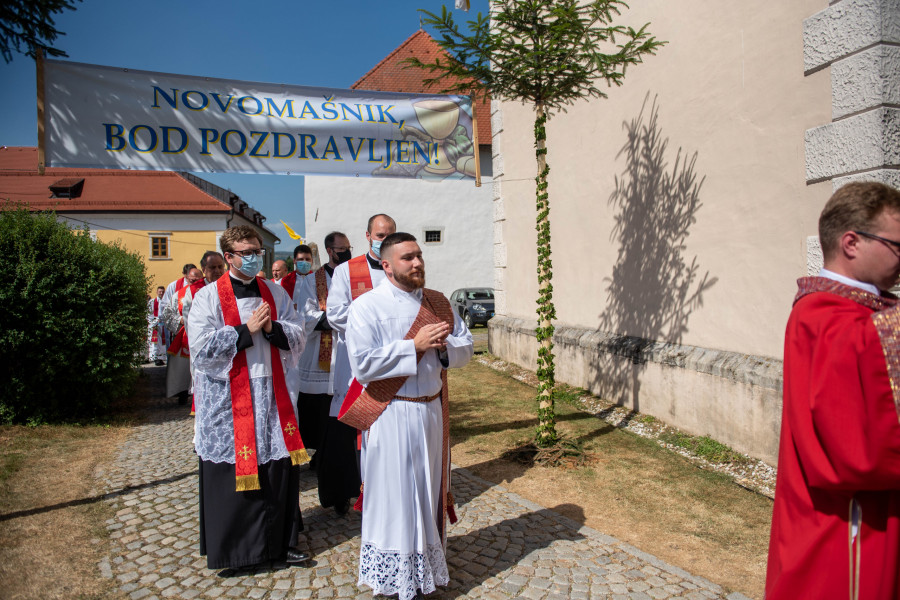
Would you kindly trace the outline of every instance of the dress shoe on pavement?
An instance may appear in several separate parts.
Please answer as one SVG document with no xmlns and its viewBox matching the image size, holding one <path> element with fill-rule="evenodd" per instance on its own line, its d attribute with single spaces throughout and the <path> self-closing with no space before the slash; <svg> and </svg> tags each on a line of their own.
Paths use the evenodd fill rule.
<svg viewBox="0 0 900 600">
<path fill-rule="evenodd" d="M 337 503 L 334 507 L 335 512 L 340 516 L 346 515 L 350 508 L 351 504 L 349 499 L 346 499 Z"/>
<path fill-rule="evenodd" d="M 286 556 L 286 562 L 290 564 L 302 563 L 310 560 L 311 556 L 309 552 L 295 549 L 288 549 Z"/>
</svg>

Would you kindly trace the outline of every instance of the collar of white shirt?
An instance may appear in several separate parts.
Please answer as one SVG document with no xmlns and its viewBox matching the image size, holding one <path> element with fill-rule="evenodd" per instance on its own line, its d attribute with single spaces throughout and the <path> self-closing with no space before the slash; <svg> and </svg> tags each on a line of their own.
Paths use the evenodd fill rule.
<svg viewBox="0 0 900 600">
<path fill-rule="evenodd" d="M 876 295 L 881 295 L 880 291 L 875 285 L 858 281 L 853 279 L 828 270 L 824 268 L 821 268 L 817 276 L 830 279 L 846 285 L 858 288 Z"/>
</svg>

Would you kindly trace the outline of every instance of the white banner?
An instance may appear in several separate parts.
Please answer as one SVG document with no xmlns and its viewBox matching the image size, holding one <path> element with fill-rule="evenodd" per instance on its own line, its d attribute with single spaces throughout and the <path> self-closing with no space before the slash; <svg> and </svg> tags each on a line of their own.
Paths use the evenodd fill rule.
<svg viewBox="0 0 900 600">
<path fill-rule="evenodd" d="M 469 97 L 348 90 L 247 82 L 141 71 L 52 60 L 44 60 L 45 159 L 47 166 L 214 172 L 302 174 L 453 179 L 474 178 L 476 146 L 473 142 L 472 104 Z"/>
</svg>

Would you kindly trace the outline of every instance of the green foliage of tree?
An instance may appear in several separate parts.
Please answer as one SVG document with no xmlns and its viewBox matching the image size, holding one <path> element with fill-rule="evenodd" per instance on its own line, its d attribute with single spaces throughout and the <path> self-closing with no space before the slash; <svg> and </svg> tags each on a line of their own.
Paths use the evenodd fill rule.
<svg viewBox="0 0 900 600">
<path fill-rule="evenodd" d="M 34 423 L 88 419 L 102 413 L 113 399 L 127 393 L 137 373 L 136 366 L 146 351 L 148 278 L 141 258 L 116 246 L 92 241 L 87 231 L 73 230 L 57 221 L 54 212 L 29 213 L 24 207 L 7 205 L 0 207 L 0 307 L 0 423 Z"/>
<path fill-rule="evenodd" d="M 0 5 L 0 52 L 7 63 L 12 62 L 13 50 L 35 58 L 38 48 L 50 56 L 68 56 L 65 52 L 49 45 L 58 37 L 65 34 L 55 29 L 53 15 L 66 10 L 76 10 L 73 1 L 67 0 L 1 0 Z"/>
<path fill-rule="evenodd" d="M 552 269 L 550 235 L 546 123 L 555 114 L 581 99 L 607 97 L 598 84 L 605 83 L 607 87 L 622 85 L 627 67 L 641 62 L 643 56 L 652 54 L 665 43 L 650 35 L 646 24 L 637 30 L 612 22 L 627 5 L 622 0 L 491 0 L 491 18 L 478 14 L 475 20 L 468 21 L 468 34 L 464 33 L 453 19 L 452 13 L 444 5 L 440 16 L 423 10 L 425 24 L 433 27 L 439 35 L 437 41 L 452 59 L 438 58 L 427 64 L 413 57 L 407 60 L 409 66 L 427 70 L 434 76 L 425 83 L 436 85 L 446 93 L 460 93 L 531 103 L 535 110 L 534 135 L 537 167 L 536 188 L 538 275 L 539 291 L 536 334 L 539 345 L 537 371 L 539 381 L 537 446 L 546 448 L 557 443 L 554 400 L 555 368 L 552 339 L 556 314 L 552 298 Z"/>
</svg>

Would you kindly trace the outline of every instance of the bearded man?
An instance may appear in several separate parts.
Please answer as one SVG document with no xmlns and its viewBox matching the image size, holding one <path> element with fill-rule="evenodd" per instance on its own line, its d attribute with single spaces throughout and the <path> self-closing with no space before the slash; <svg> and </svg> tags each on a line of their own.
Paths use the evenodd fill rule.
<svg viewBox="0 0 900 600">
<path fill-rule="evenodd" d="M 355 399 L 352 389 L 341 409 L 341 420 L 363 431 L 362 462 L 363 484 L 361 546 L 358 584 L 370 586 L 375 594 L 399 594 L 400 600 L 411 600 L 450 582 L 446 560 L 446 516 L 454 518 L 450 493 L 448 399 L 446 369 L 464 366 L 473 354 L 472 336 L 441 292 L 425 289 L 425 272 L 422 250 L 410 233 L 393 233 L 381 242 L 381 262 L 386 279 L 350 305 L 346 336 L 351 368 L 357 382 L 366 387 Z"/>
</svg>

